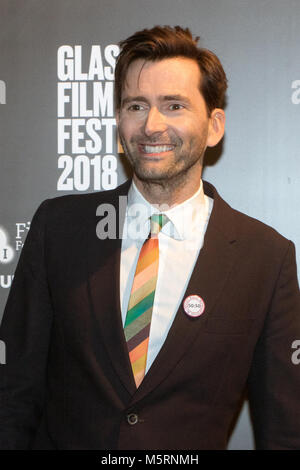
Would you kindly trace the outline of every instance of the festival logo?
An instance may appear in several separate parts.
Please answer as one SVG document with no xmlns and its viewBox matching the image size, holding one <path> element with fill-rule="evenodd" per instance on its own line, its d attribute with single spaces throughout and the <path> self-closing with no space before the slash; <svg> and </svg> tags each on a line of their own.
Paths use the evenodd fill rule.
<svg viewBox="0 0 300 470">
<path fill-rule="evenodd" d="M 114 189 L 118 185 L 117 158 L 115 154 L 117 149 L 116 128 L 116 120 L 114 116 L 114 73 L 116 58 L 119 53 L 119 46 L 114 44 L 104 46 L 94 45 L 87 49 L 79 45 L 74 46 L 63 45 L 58 48 L 57 57 L 57 75 L 58 79 L 57 88 L 57 140 L 58 166 L 60 173 L 57 183 L 57 191 L 94 191 Z M 84 64 L 88 64 L 87 68 Z"/>
</svg>

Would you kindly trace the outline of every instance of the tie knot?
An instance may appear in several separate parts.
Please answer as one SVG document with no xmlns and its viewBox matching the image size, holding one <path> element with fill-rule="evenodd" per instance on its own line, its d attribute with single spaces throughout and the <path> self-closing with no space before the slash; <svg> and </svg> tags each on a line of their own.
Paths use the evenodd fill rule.
<svg viewBox="0 0 300 470">
<path fill-rule="evenodd" d="M 150 218 L 150 229 L 151 235 L 157 235 L 168 220 L 168 217 L 164 214 L 153 214 Z"/>
</svg>

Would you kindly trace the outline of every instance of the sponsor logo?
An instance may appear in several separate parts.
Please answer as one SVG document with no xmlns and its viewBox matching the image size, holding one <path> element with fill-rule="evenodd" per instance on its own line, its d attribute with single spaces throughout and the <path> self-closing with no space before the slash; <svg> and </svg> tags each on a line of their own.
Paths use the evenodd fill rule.
<svg viewBox="0 0 300 470">
<path fill-rule="evenodd" d="M 291 360 L 294 365 L 296 365 L 300 364 L 300 340 L 294 340 L 291 346 L 292 349 L 295 349 L 291 357 Z"/>
<path fill-rule="evenodd" d="M 291 85 L 291 88 L 294 89 L 293 94 L 292 92 L 291 99 L 292 103 L 297 105 L 300 104 L 300 80 L 294 80 Z"/>
<path fill-rule="evenodd" d="M 14 251 L 12 247 L 9 243 L 9 238 L 7 233 L 3 227 L 0 227 L 0 263 L 4 264 L 8 264 L 9 263 L 14 259 Z"/>
<path fill-rule="evenodd" d="M 0 266 L 8 265 L 13 262 L 23 247 L 26 236 L 28 231 L 30 227 L 30 222 L 19 222 L 15 224 L 16 230 L 15 235 L 11 236 L 6 229 L 2 225 L 0 228 Z M 0 273 L 0 288 L 6 289 L 10 288 L 14 277 L 14 273 Z"/>
<path fill-rule="evenodd" d="M 6 346 L 4 342 L 5 341 L 0 340 L 0 364 L 6 364 Z"/>
<path fill-rule="evenodd" d="M 2 80 L 0 80 L 0 104 L 6 104 L 6 85 L 4 81 Z"/>
</svg>

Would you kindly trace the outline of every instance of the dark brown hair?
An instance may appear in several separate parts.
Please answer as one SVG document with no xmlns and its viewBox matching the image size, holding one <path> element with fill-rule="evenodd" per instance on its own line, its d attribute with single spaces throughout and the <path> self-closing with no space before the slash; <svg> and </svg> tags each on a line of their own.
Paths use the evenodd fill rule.
<svg viewBox="0 0 300 470">
<path fill-rule="evenodd" d="M 115 72 L 115 106 L 118 111 L 121 106 L 121 97 L 124 84 L 128 69 L 131 63 L 138 59 L 144 59 L 147 61 L 157 61 L 168 58 L 177 57 L 183 57 L 192 59 L 197 62 L 202 75 L 201 83 L 199 84 L 199 88 L 205 100 L 209 115 L 214 108 L 224 108 L 225 93 L 227 88 L 227 79 L 223 68 L 217 56 L 212 52 L 203 48 L 199 48 L 197 44 L 199 37 L 193 37 L 189 29 L 178 26 L 156 26 L 151 29 L 145 29 L 137 32 L 128 38 L 120 42 L 121 51 L 118 57 Z"/>
</svg>

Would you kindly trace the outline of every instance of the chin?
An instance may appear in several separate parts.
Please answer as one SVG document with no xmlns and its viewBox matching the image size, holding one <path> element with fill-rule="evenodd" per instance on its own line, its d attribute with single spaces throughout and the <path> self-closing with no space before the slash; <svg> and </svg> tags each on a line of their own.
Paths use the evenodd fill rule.
<svg viewBox="0 0 300 470">
<path fill-rule="evenodd" d="M 141 169 L 134 169 L 134 172 L 138 179 L 144 182 L 155 183 L 171 181 L 172 180 L 180 175 L 180 171 L 179 173 L 175 173 L 168 171 L 162 171 L 164 170 L 158 171 L 159 170 L 152 171 L 154 170 L 141 171 Z"/>
<path fill-rule="evenodd" d="M 135 172 L 135 174 L 139 180 L 143 181 L 144 182 L 150 182 L 161 181 L 167 179 L 166 176 L 160 173 L 157 174 L 156 172 Z"/>
<path fill-rule="evenodd" d="M 170 171 L 169 169 L 163 168 L 163 166 L 159 165 L 143 165 L 137 164 L 133 166 L 134 173 L 141 179 L 145 180 L 152 179 L 162 179 L 167 178 Z"/>
</svg>

